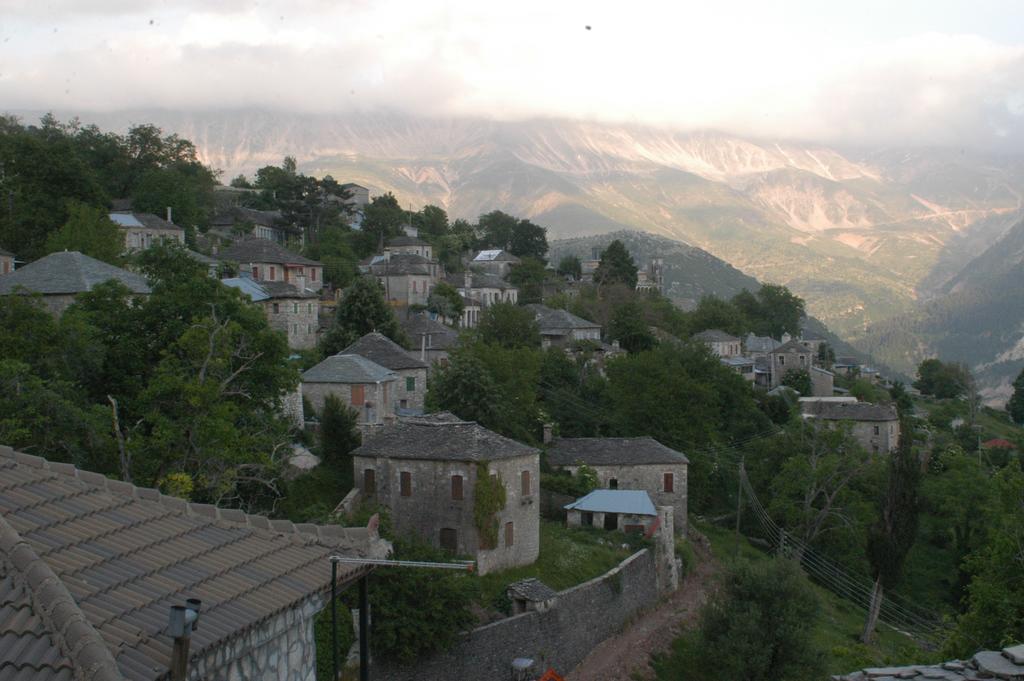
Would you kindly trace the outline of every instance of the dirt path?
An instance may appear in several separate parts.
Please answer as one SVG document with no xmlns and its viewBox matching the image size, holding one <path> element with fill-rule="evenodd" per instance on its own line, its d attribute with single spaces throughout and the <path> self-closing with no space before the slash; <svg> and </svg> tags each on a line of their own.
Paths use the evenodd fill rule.
<svg viewBox="0 0 1024 681">
<path fill-rule="evenodd" d="M 651 653 L 666 651 L 681 631 L 692 626 L 719 566 L 705 542 L 695 541 L 693 545 L 697 556 L 697 567 L 683 582 L 678 590 L 654 609 L 643 614 L 624 631 L 602 643 L 567 677 L 567 681 L 628 681 L 634 678 L 654 679 L 653 670 L 648 666 Z"/>
</svg>

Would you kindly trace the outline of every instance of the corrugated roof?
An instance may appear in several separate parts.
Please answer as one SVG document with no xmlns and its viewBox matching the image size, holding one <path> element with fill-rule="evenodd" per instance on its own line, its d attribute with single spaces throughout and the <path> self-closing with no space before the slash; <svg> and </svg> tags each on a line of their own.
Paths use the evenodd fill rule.
<svg viewBox="0 0 1024 681">
<path fill-rule="evenodd" d="M 22 287 L 31 292 L 54 295 L 63 294 L 75 294 L 91 290 L 98 284 L 111 280 L 118 280 L 134 293 L 147 294 L 151 292 L 150 288 L 144 277 L 95 259 L 75 251 L 64 251 L 51 254 L 26 265 L 0 278 L 0 295 L 15 293 L 15 288 Z"/>
<path fill-rule="evenodd" d="M 75 679 L 149 681 L 166 678 L 172 640 L 164 633 L 170 607 L 192 597 L 203 600 L 200 627 L 192 634 L 191 656 L 196 659 L 238 638 L 281 611 L 296 606 L 330 587 L 329 555 L 336 552 L 361 556 L 384 556 L 389 546 L 367 528 L 301 525 L 185 501 L 72 467 L 0 448 L 0 679 L 71 678 L 64 670 L 73 670 Z M 366 568 L 342 567 L 343 582 L 353 580 Z"/>
<path fill-rule="evenodd" d="M 309 383 L 330 383 L 363 384 L 375 383 L 396 380 L 397 376 L 394 372 L 374 362 L 359 355 L 351 354 L 337 354 L 327 358 L 302 374 L 302 381 Z"/>
<path fill-rule="evenodd" d="M 220 280 L 222 284 L 237 289 L 247 296 L 254 302 L 258 302 L 266 300 L 270 298 L 268 292 L 264 290 L 262 286 L 251 278 L 245 277 L 235 277 Z"/>
<path fill-rule="evenodd" d="M 581 462 L 590 465 L 685 464 L 689 461 L 685 455 L 666 446 L 651 437 L 636 437 L 632 438 L 556 438 L 547 449 L 547 457 L 549 464 L 557 466 L 570 466 Z"/>
<path fill-rule="evenodd" d="M 365 335 L 343 350 L 340 354 L 352 354 L 361 356 L 387 369 L 393 370 L 412 369 L 424 369 L 429 368 L 427 364 L 415 358 L 403 348 L 382 334 L 374 331 Z"/>
<path fill-rule="evenodd" d="M 241 263 L 268 263 L 286 265 L 322 266 L 321 263 L 289 251 L 275 242 L 266 239 L 252 238 L 245 238 L 235 241 L 232 245 L 225 248 L 217 255 L 221 261 L 231 261 Z"/>
<path fill-rule="evenodd" d="M 602 490 L 595 490 L 583 497 L 565 506 L 565 510 L 574 510 L 590 512 L 612 513 L 654 516 L 658 515 L 656 509 L 647 492 L 642 490 Z"/>
<path fill-rule="evenodd" d="M 521 262 L 519 258 L 501 249 L 480 250 L 473 259 L 474 262 L 484 262 L 503 261 L 515 263 Z"/>
<path fill-rule="evenodd" d="M 365 440 L 362 446 L 353 451 L 353 456 L 438 460 L 484 461 L 532 455 L 537 456 L 538 450 L 493 432 L 474 422 L 465 421 L 447 411 L 424 416 L 401 418 L 393 424 L 383 426 Z"/>
</svg>

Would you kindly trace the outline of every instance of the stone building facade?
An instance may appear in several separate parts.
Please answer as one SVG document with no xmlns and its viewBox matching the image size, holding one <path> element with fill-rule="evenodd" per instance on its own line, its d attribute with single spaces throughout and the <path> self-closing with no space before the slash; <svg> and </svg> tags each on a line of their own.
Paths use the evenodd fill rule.
<svg viewBox="0 0 1024 681">
<path fill-rule="evenodd" d="M 469 264 L 472 268 L 477 269 L 485 273 L 502 278 L 507 277 L 513 266 L 517 265 L 521 262 L 520 258 L 506 251 L 497 249 L 479 251 Z"/>
<path fill-rule="evenodd" d="M 466 272 L 465 273 L 448 275 L 445 280 L 451 285 L 456 288 L 460 295 L 480 302 L 481 306 L 485 308 L 495 303 L 503 302 L 515 304 L 518 300 L 518 288 L 495 275 Z"/>
<path fill-rule="evenodd" d="M 242 238 L 217 253 L 216 257 L 223 262 L 237 264 L 240 275 L 248 277 L 258 282 L 284 282 L 305 290 L 320 291 L 323 286 L 323 264 L 290 251 L 274 241 L 257 238 Z"/>
<path fill-rule="evenodd" d="M 879 405 L 863 402 L 801 401 L 802 418 L 812 419 L 832 427 L 845 423 L 850 423 L 853 437 L 868 451 L 889 453 L 893 452 L 899 447 L 900 435 L 900 426 L 898 414 L 894 406 L 888 405 Z"/>
<path fill-rule="evenodd" d="M 539 553 L 539 451 L 492 432 L 475 423 L 462 421 L 448 412 L 426 416 L 404 418 L 371 434 L 353 454 L 354 477 L 361 496 L 374 500 L 388 508 L 396 532 L 415 534 L 437 547 L 475 558 L 479 574 L 534 563 Z M 488 547 L 474 521 L 477 483 L 480 474 L 495 476 L 505 486 L 506 504 L 496 515 L 497 541 Z"/>
<path fill-rule="evenodd" d="M 395 373 L 397 379 L 391 392 L 392 411 L 397 414 L 422 413 L 426 394 L 428 365 L 382 334 L 372 331 L 344 349 L 340 354 L 352 354 L 361 356 Z"/>
<path fill-rule="evenodd" d="M 557 438 L 548 445 L 547 458 L 550 465 L 568 471 L 575 476 L 581 464 L 585 464 L 596 472 L 601 489 L 646 490 L 655 506 L 672 506 L 676 531 L 685 536 L 687 529 L 687 503 L 688 459 L 681 453 L 671 449 L 648 437 L 635 438 Z"/>
<path fill-rule="evenodd" d="M 145 250 L 151 246 L 163 242 L 175 243 L 184 246 L 185 242 L 185 230 L 171 221 L 171 209 L 169 208 L 166 220 L 152 214 L 127 211 L 115 211 L 108 214 L 109 219 L 119 227 L 124 237 L 125 245 L 125 252 L 131 253 Z"/>
<path fill-rule="evenodd" d="M 361 426 L 378 426 L 394 420 L 394 412 L 392 396 L 397 376 L 389 370 L 360 356 L 339 354 L 327 358 L 302 374 L 300 387 L 302 395 L 318 413 L 322 411 L 327 395 L 334 395 L 358 414 L 357 423 Z"/>
<path fill-rule="evenodd" d="M 364 268 L 377 278 L 381 285 L 386 299 L 393 305 L 403 307 L 414 305 L 426 305 L 430 294 L 437 280 L 437 264 L 422 255 L 399 253 L 394 255 L 387 254 L 371 258 Z"/>
<path fill-rule="evenodd" d="M 742 353 L 742 343 L 741 339 L 718 329 L 709 329 L 693 335 L 693 339 L 703 343 L 716 355 L 721 358 L 728 358 L 740 356 Z"/>
<path fill-rule="evenodd" d="M 15 268 L 15 259 L 13 254 L 1 248 L 0 249 L 0 276 L 13 272 Z"/>
<path fill-rule="evenodd" d="M 810 371 L 811 367 L 816 356 L 811 350 L 798 341 L 791 340 L 773 350 L 769 354 L 771 373 L 771 388 L 775 388 L 782 384 L 786 374 L 792 371 Z"/>
<path fill-rule="evenodd" d="M 282 282 L 257 282 L 248 277 L 237 277 L 222 280 L 223 284 L 239 290 L 262 308 L 270 326 L 286 336 L 289 347 L 295 349 L 310 349 L 316 346 L 320 324 L 320 309 L 316 294 L 308 289 L 301 289 L 296 286 Z"/>
</svg>

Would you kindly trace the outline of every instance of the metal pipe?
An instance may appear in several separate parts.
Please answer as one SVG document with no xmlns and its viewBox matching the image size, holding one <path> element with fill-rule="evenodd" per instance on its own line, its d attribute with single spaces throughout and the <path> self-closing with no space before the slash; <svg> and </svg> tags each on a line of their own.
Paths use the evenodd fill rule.
<svg viewBox="0 0 1024 681">
<path fill-rule="evenodd" d="M 368 580 L 368 574 L 364 574 L 359 581 L 359 595 L 360 607 L 359 611 L 360 681 L 369 681 L 369 627 Z"/>
<path fill-rule="evenodd" d="M 463 561 L 444 563 L 433 562 L 378 559 L 359 558 L 343 556 L 331 556 L 332 562 L 358 565 L 404 567 L 414 567 L 440 569 L 451 569 L 472 572 L 475 568 L 475 561 Z"/>
</svg>

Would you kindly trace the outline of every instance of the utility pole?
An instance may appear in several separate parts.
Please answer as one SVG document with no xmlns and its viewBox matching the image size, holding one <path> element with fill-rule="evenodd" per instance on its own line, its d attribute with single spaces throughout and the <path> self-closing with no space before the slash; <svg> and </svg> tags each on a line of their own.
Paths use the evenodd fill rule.
<svg viewBox="0 0 1024 681">
<path fill-rule="evenodd" d="M 735 552 L 736 558 L 738 561 L 740 549 L 740 532 L 743 494 L 743 481 L 745 474 L 744 461 L 742 458 L 738 470 L 738 486 L 737 505 L 735 531 Z"/>
</svg>

